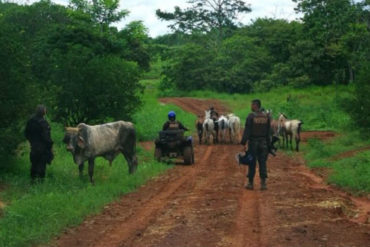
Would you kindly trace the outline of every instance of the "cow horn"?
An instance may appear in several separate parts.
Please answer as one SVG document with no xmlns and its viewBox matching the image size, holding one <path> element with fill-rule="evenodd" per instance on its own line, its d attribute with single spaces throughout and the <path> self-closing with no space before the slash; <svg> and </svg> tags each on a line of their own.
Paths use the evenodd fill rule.
<svg viewBox="0 0 370 247">
<path fill-rule="evenodd" d="M 77 133 L 78 131 L 79 130 L 75 127 L 65 127 L 65 131 L 68 132 L 73 133 Z"/>
</svg>

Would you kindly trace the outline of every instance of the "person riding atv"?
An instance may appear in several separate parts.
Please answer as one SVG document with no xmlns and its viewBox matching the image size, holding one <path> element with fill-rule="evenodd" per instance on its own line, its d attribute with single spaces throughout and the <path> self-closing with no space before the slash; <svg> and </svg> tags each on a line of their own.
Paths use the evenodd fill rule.
<svg viewBox="0 0 370 247">
<path fill-rule="evenodd" d="M 165 158 L 183 158 L 185 164 L 194 164 L 194 154 L 192 136 L 184 136 L 184 132 L 188 130 L 182 123 L 176 120 L 176 115 L 174 111 L 170 111 L 168 114 L 168 120 L 163 126 L 162 131 L 159 132 L 159 137 L 155 141 L 155 151 L 154 156 L 158 162 Z"/>
<path fill-rule="evenodd" d="M 168 118 L 169 120 L 164 123 L 162 130 L 177 130 L 182 129 L 180 130 L 188 131 L 188 129 L 180 122 L 176 120 L 176 113 L 174 111 L 170 111 L 168 114 Z"/>
</svg>

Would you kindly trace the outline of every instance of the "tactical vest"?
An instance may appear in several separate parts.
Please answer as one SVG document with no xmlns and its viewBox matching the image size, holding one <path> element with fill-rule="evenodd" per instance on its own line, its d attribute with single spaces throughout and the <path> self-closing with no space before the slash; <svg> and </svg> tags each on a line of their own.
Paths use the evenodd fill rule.
<svg viewBox="0 0 370 247">
<path fill-rule="evenodd" d="M 260 112 L 255 112 L 257 113 L 252 113 L 254 114 L 252 127 L 251 136 L 253 138 L 263 137 L 267 137 L 269 133 L 268 134 L 269 123 L 269 119 L 266 113 Z"/>
<path fill-rule="evenodd" d="M 175 130 L 179 129 L 179 123 L 176 121 L 169 121 L 169 125 L 168 129 L 171 130 Z"/>
</svg>

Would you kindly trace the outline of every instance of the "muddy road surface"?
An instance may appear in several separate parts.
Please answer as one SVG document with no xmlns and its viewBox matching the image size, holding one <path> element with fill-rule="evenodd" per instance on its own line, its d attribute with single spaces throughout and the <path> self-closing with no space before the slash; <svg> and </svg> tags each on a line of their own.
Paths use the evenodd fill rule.
<svg viewBox="0 0 370 247">
<path fill-rule="evenodd" d="M 369 217 L 370 203 L 367 198 L 355 198 L 334 188 L 327 186 L 320 177 L 308 170 L 299 156 L 290 157 L 280 152 L 276 157 L 270 157 L 268 163 L 268 191 L 259 191 L 259 177 L 256 178 L 254 192 L 244 189 L 246 172 L 245 167 L 239 167 L 234 158 L 235 154 L 241 150 L 239 145 L 202 145 L 196 147 L 196 164 L 191 166 L 178 165 L 164 174 L 150 181 L 136 191 L 123 197 L 117 202 L 107 205 L 101 214 L 87 218 L 81 226 L 69 230 L 52 243 L 53 246 L 84 246 L 145 247 L 153 246 L 170 247 L 180 246 L 199 247 L 233 246 L 242 247 L 370 247 L 370 221 Z M 209 101 L 202 102 L 188 98 L 186 99 L 165 99 L 165 102 L 173 102 L 185 109 L 200 114 L 204 108 L 209 106 Z M 312 136 L 327 138 L 333 134 L 322 132 L 306 132 L 304 135 L 306 139 Z M 217 101 L 214 107 L 220 106 Z M 221 111 L 228 111 L 225 107 Z"/>
</svg>

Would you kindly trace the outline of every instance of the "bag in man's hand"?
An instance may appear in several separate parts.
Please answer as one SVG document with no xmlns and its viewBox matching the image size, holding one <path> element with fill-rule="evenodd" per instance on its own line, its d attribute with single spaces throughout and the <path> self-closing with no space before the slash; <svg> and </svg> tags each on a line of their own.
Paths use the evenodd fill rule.
<svg viewBox="0 0 370 247">
<path fill-rule="evenodd" d="M 238 153 L 235 157 L 239 165 L 246 165 L 248 166 L 254 162 L 254 158 L 249 150 L 245 152 Z"/>
</svg>

